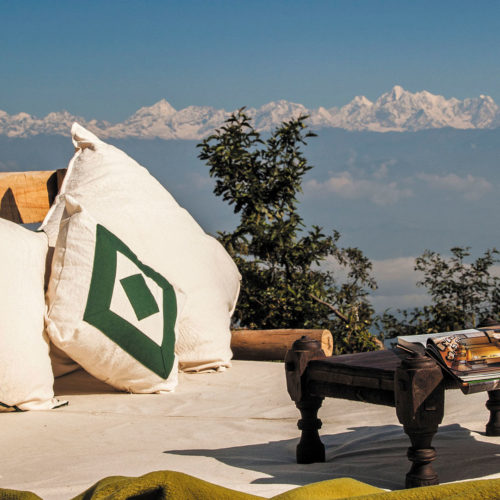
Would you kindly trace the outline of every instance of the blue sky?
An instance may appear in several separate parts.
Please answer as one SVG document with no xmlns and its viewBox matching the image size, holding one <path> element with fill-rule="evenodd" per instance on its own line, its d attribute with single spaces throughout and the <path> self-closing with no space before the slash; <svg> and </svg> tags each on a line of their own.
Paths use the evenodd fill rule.
<svg viewBox="0 0 500 500">
<path fill-rule="evenodd" d="M 64 109 L 88 119 L 122 120 L 139 108 L 165 98 L 177 109 L 190 105 L 208 105 L 229 110 L 244 106 L 259 106 L 272 100 L 283 99 L 301 103 L 309 107 L 342 105 L 361 93 L 372 100 L 398 83 L 410 91 L 426 90 L 449 97 L 466 98 L 488 93 L 500 104 L 500 1 L 344 1 L 212 0 L 198 1 L 110 0 L 102 1 L 0 0 L 0 109 L 12 113 L 23 111 L 39 116 Z"/>
</svg>

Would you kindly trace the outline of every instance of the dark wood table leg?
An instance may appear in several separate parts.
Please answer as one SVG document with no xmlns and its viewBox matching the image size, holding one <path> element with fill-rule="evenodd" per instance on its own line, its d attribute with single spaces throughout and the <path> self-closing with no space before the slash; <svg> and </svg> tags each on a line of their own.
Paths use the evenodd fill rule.
<svg viewBox="0 0 500 500">
<path fill-rule="evenodd" d="M 412 463 L 411 467 L 406 476 L 405 488 L 409 488 L 439 484 L 438 476 L 434 470 L 432 464 L 436 457 L 436 452 L 432 445 L 432 440 L 444 416 L 444 389 L 442 371 L 432 359 L 422 356 L 412 356 L 402 362 L 401 366 L 396 370 L 395 379 L 396 410 L 399 421 L 403 424 L 405 433 L 409 436 L 411 443 L 407 453 L 408 458 Z"/>
<path fill-rule="evenodd" d="M 434 428 L 427 426 L 425 431 L 419 428 L 404 426 L 405 433 L 409 436 L 412 446 L 408 448 L 407 455 L 408 459 L 412 462 L 411 468 L 406 475 L 405 488 L 411 488 L 423 486 L 427 486 L 439 484 L 439 479 L 437 474 L 434 470 L 432 464 L 437 455 L 435 449 L 431 444 L 433 438 L 438 429 L 437 424 Z"/>
<path fill-rule="evenodd" d="M 301 431 L 301 437 L 296 449 L 296 455 L 297 463 L 302 464 L 307 464 L 325 461 L 325 447 L 320 439 L 318 431 L 322 425 L 321 420 L 317 418 L 318 411 L 322 404 L 323 398 L 315 397 L 307 397 L 295 403 L 300 412 L 302 417 L 298 422 L 298 427 Z"/>
<path fill-rule="evenodd" d="M 308 362 L 312 359 L 320 359 L 325 357 L 320 344 L 316 341 L 307 337 L 303 337 L 293 343 L 292 349 L 287 352 L 285 360 L 285 366 L 288 392 L 295 403 L 301 414 L 301 418 L 298 422 L 298 427 L 301 431 L 301 437 L 296 450 L 297 463 L 304 464 L 325 461 L 325 448 L 320 439 L 318 431 L 321 427 L 321 420 L 317 418 L 318 412 L 324 398 L 311 395 L 308 391 L 306 370 Z"/>
<path fill-rule="evenodd" d="M 486 436 L 500 436 L 500 390 L 494 390 L 492 391 L 488 391 L 489 397 L 488 401 L 486 402 L 486 406 L 490 412 L 490 417 L 489 421 L 486 426 Z"/>
</svg>

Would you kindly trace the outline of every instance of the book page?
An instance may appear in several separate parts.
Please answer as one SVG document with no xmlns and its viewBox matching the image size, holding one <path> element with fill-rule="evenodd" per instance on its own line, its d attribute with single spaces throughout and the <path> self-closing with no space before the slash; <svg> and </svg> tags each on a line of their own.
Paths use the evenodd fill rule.
<svg viewBox="0 0 500 500">
<path fill-rule="evenodd" d="M 445 336 L 427 339 L 428 351 L 450 370 L 453 374 L 464 381 L 483 380 L 491 378 L 500 378 L 500 330 L 493 330 L 483 329 L 483 330 L 452 332 Z"/>
<path fill-rule="evenodd" d="M 468 329 L 464 330 L 434 333 L 417 335 L 413 335 L 403 336 L 397 337 L 398 343 L 400 339 L 406 342 L 413 343 L 419 343 L 426 347 L 427 343 L 427 340 L 436 338 L 445 337 L 456 334 L 471 333 L 477 332 L 481 330 L 475 329 Z"/>
</svg>

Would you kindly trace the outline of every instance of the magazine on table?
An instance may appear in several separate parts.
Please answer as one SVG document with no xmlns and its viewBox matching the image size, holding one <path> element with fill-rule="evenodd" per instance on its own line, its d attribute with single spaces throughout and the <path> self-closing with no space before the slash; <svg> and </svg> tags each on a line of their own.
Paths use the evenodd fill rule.
<svg viewBox="0 0 500 500">
<path fill-rule="evenodd" d="M 398 337 L 397 347 L 406 351 L 430 355 L 438 361 L 445 370 L 461 382 L 472 384 L 500 379 L 500 325 L 491 327 L 446 332 L 424 335 Z"/>
</svg>

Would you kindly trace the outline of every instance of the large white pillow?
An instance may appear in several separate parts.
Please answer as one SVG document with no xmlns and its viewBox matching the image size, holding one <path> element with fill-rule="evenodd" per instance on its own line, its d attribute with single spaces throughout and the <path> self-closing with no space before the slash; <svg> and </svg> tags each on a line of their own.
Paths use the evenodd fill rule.
<svg viewBox="0 0 500 500">
<path fill-rule="evenodd" d="M 172 391 L 177 384 L 177 358 L 174 354 L 178 312 L 182 309 L 183 295 L 129 246 L 104 226 L 97 223 L 72 197 L 68 195 L 60 199 L 66 201 L 52 262 L 52 267 L 47 294 L 46 328 L 52 342 L 94 376 L 121 390 L 137 393 L 146 393 Z"/>
<path fill-rule="evenodd" d="M 44 315 L 45 311 L 44 288 L 45 265 L 48 247 L 47 236 L 42 233 L 37 233 L 0 218 L 0 407 L 0 411 L 20 409 L 21 410 L 50 409 L 60 404 L 53 396 L 53 377 L 49 355 L 48 340 L 44 333 Z"/>
<path fill-rule="evenodd" d="M 49 235 L 49 245 L 55 246 L 64 205 L 61 195 L 71 195 L 101 224 L 131 246 L 137 254 L 169 281 L 175 287 L 184 291 L 186 302 L 178 324 L 179 328 L 176 349 L 180 370 L 197 371 L 208 369 L 222 369 L 229 366 L 232 355 L 230 348 L 230 318 L 235 307 L 240 285 L 240 276 L 235 264 L 219 242 L 206 234 L 186 210 L 180 207 L 166 189 L 141 166 L 122 151 L 101 141 L 93 134 L 75 123 L 72 128 L 72 137 L 76 152 L 69 165 L 60 193 L 42 225 L 42 229 Z"/>
</svg>

